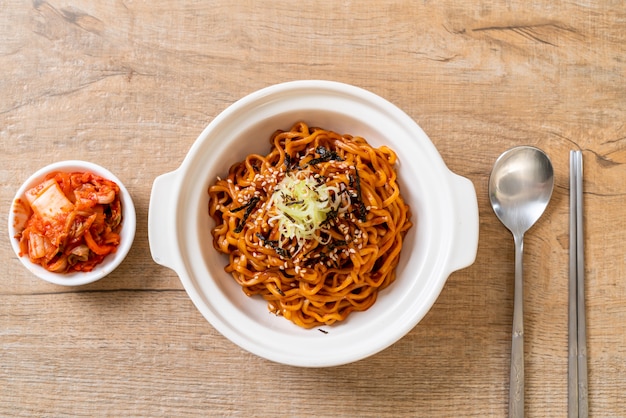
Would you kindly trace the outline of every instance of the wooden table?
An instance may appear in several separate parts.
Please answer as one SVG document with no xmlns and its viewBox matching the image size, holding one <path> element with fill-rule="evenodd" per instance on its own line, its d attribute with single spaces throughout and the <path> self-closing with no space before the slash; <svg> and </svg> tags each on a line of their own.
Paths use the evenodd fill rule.
<svg viewBox="0 0 626 418">
<path fill-rule="evenodd" d="M 0 22 L 0 221 L 5 236 L 0 242 L 0 264 L 5 268 L 0 287 L 0 416 L 345 416 L 502 417 L 507 413 L 514 266 L 512 235 L 499 223 L 489 204 L 486 185 L 493 162 L 504 150 L 523 143 L 543 148 L 554 162 L 556 181 L 552 201 L 538 224 L 526 235 L 525 264 L 526 412 L 528 417 L 567 416 L 567 350 L 569 150 L 582 149 L 584 157 L 589 394 L 590 413 L 595 417 L 626 416 L 626 355 L 626 4 L 619 0 L 590 1 L 514 0 L 500 3 L 472 1 L 244 1 L 72 1 L 3 1 Z M 147 215 L 153 178 L 178 167 L 201 130 L 232 102 L 262 87 L 297 79 L 330 79 L 365 87 L 398 105 L 423 127 L 452 171 L 473 180 L 478 195 L 481 240 L 474 265 L 451 275 L 433 309 L 406 337 L 377 355 L 349 365 L 322 369 L 303 369 L 276 364 L 247 353 L 216 332 L 192 304 L 175 274 L 152 261 L 147 240 Z M 32 173 L 46 164 L 70 158 L 91 160 L 108 168 L 124 181 L 136 203 L 138 222 L 135 244 L 121 268 L 96 284 L 70 288 L 45 283 L 28 273 L 11 249 L 6 230 L 9 207 L 17 188 Z"/>
</svg>

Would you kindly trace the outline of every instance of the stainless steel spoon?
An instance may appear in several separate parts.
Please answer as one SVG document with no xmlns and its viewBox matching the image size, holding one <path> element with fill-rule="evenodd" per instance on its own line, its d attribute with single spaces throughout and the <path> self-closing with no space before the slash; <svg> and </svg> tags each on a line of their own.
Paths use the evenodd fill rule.
<svg viewBox="0 0 626 418">
<path fill-rule="evenodd" d="M 547 206 L 552 194 L 554 182 L 553 168 L 550 160 L 544 152 L 536 148 L 528 146 L 520 146 L 504 152 L 496 161 L 489 180 L 489 196 L 494 212 L 500 220 L 513 234 L 515 245 L 515 277 L 514 300 L 509 403 L 509 417 L 524 417 L 524 347 L 523 314 L 523 235 L 539 218 Z"/>
</svg>

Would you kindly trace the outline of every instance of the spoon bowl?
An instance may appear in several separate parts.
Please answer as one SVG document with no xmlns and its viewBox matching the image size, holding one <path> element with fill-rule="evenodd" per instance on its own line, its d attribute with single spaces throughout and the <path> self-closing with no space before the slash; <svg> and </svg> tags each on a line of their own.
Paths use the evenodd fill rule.
<svg viewBox="0 0 626 418">
<path fill-rule="evenodd" d="M 544 152 L 534 147 L 520 146 L 506 151 L 495 162 L 489 181 L 489 195 L 491 204 L 496 215 L 500 220 L 513 234 L 515 245 L 515 280 L 514 303 L 509 400 L 509 417 L 524 417 L 524 369 L 523 320 L 523 235 L 542 215 L 550 200 L 554 184 L 554 171 L 550 160 Z"/>
<path fill-rule="evenodd" d="M 499 157 L 495 163 L 489 183 L 489 194 L 491 203 L 495 213 L 502 223 L 514 234 L 522 234 L 530 228 L 539 218 L 546 208 L 552 194 L 554 179 L 553 168 L 550 160 L 544 152 L 534 147 L 522 146 L 508 150 Z"/>
</svg>

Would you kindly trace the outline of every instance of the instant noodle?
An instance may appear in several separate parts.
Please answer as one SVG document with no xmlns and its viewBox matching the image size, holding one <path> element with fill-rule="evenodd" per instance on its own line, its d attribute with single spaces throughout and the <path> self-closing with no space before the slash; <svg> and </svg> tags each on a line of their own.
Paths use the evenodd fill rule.
<svg viewBox="0 0 626 418">
<path fill-rule="evenodd" d="M 270 311 L 306 328 L 343 320 L 353 311 L 365 311 L 375 302 L 378 292 L 393 283 L 405 233 L 411 226 L 410 209 L 401 196 L 394 167 L 397 156 L 389 147 L 372 148 L 364 138 L 339 134 L 319 128 L 311 128 L 299 121 L 288 131 L 276 131 L 270 139 L 271 149 L 268 155 L 250 154 L 242 161 L 232 165 L 226 178 L 219 178 L 209 188 L 209 213 L 216 223 L 212 231 L 214 248 L 230 257 L 226 269 L 242 287 L 247 296 L 260 295 L 267 301 Z"/>
</svg>

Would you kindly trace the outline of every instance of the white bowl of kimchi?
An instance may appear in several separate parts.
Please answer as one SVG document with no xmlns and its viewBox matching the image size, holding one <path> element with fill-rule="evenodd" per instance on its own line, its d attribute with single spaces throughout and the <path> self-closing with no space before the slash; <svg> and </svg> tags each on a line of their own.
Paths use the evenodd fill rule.
<svg viewBox="0 0 626 418">
<path fill-rule="evenodd" d="M 94 282 L 106 276 L 118 267 L 128 253 L 134 240 L 136 225 L 136 214 L 131 196 L 121 181 L 108 170 L 94 163 L 77 160 L 54 162 L 38 170 L 21 185 L 13 200 L 8 220 L 8 228 L 12 247 L 23 265 L 36 276 L 51 283 L 67 286 L 77 286 Z"/>
<path fill-rule="evenodd" d="M 275 362 L 302 367 L 330 367 L 364 359 L 395 343 L 419 323 L 436 301 L 450 274 L 474 263 L 478 241 L 478 211 L 475 190 L 471 181 L 451 172 L 426 134 L 408 115 L 387 100 L 358 87 L 330 81 L 306 80 L 274 85 L 248 95 L 231 105 L 213 120 L 198 137 L 179 168 L 154 179 L 149 208 L 149 244 L 154 261 L 175 271 L 195 306 L 217 331 L 247 351 Z M 301 218 L 317 219 L 314 239 Z M 387 254 L 370 263 L 372 254 Z M 368 288 L 383 283 L 375 292 Z"/>
</svg>

